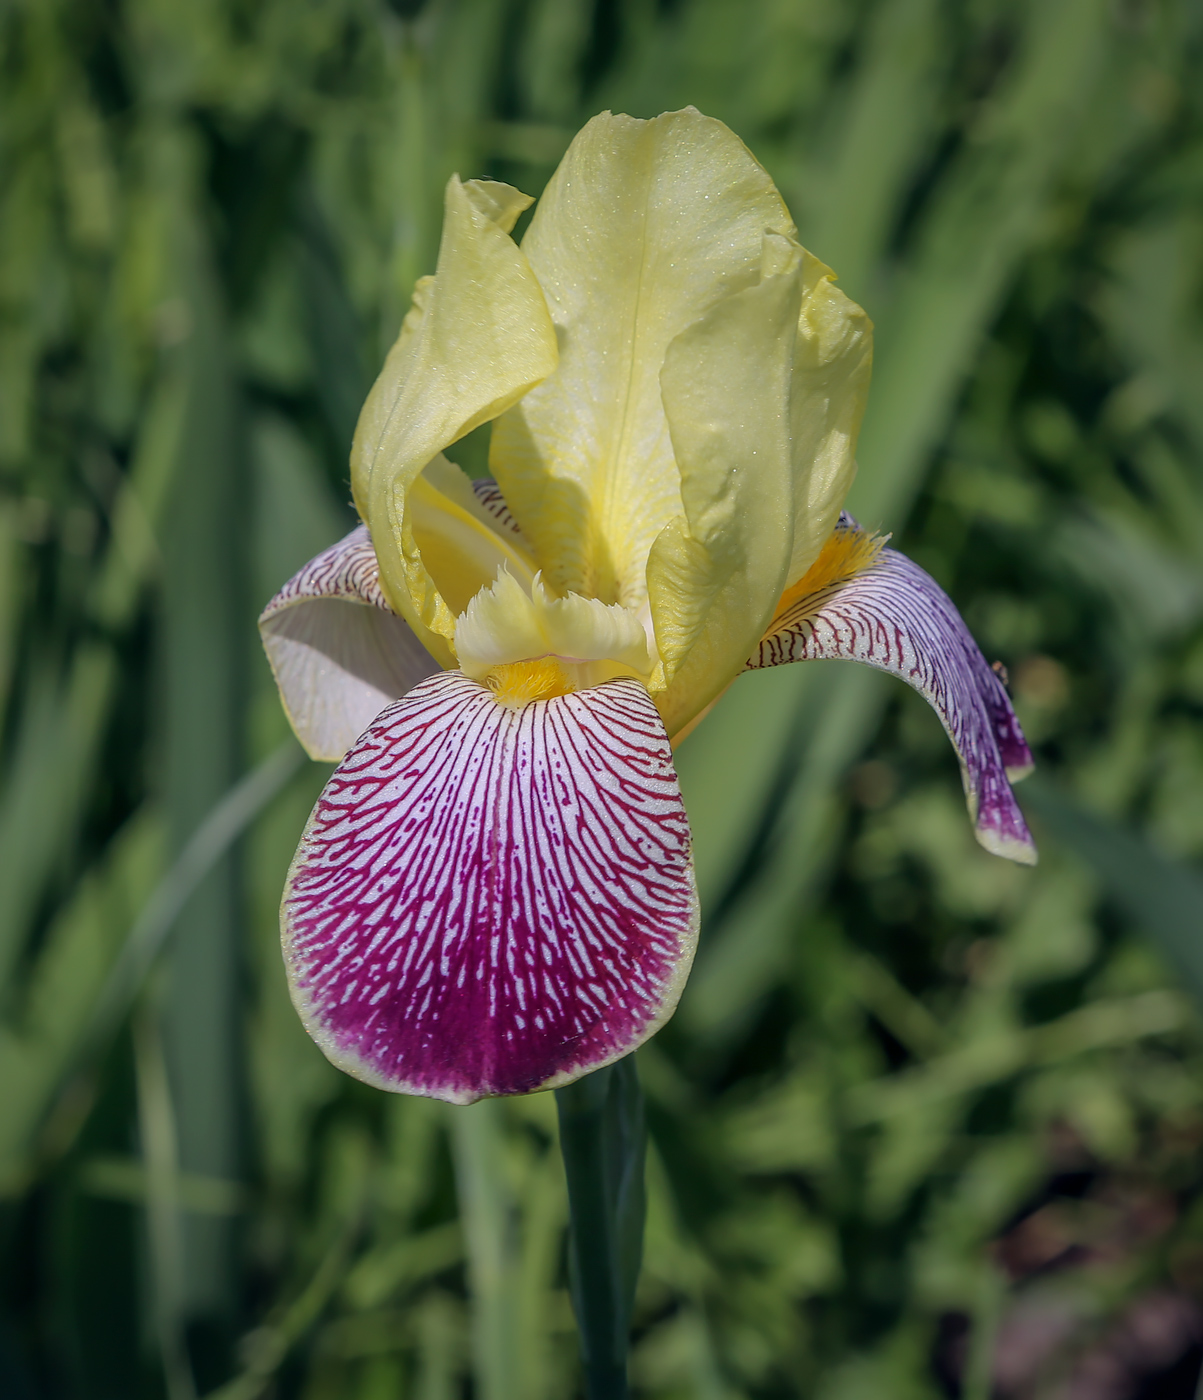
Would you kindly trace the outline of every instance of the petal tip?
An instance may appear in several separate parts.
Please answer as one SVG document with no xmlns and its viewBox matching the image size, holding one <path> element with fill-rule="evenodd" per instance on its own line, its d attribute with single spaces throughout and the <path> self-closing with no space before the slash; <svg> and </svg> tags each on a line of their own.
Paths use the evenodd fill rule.
<svg viewBox="0 0 1203 1400">
<path fill-rule="evenodd" d="M 1009 835 L 992 828 L 979 826 L 974 828 L 974 835 L 979 844 L 989 853 L 1021 865 L 1032 867 L 1038 865 L 1038 852 L 1030 835 L 1025 832 L 1023 836 Z"/>
<path fill-rule="evenodd" d="M 900 553 L 884 548 L 871 567 L 801 598 L 783 612 L 748 665 L 756 667 L 817 658 L 851 659 L 897 675 L 925 697 L 935 709 L 956 750 L 961 766 L 968 806 L 979 844 L 991 853 L 1020 864 L 1036 865 L 1036 851 L 1009 785 L 1032 772 L 1032 757 L 999 675 L 986 662 L 951 599 L 928 574 Z M 845 533 L 858 527 L 845 511 L 838 529 Z"/>
</svg>

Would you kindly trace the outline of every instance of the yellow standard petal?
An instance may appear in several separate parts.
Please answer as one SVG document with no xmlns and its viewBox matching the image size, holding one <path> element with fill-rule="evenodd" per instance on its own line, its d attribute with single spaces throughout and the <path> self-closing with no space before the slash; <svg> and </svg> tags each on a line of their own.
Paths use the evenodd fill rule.
<svg viewBox="0 0 1203 1400">
<path fill-rule="evenodd" d="M 802 256 L 793 239 L 770 233 L 763 240 L 762 277 L 758 284 L 730 295 L 671 343 L 661 377 L 664 404 L 681 479 L 683 513 L 657 537 L 646 569 L 652 616 L 668 689 L 655 698 L 671 736 L 717 696 L 741 669 L 768 624 L 786 579 L 792 551 L 794 515 L 791 392 L 801 293 Z"/>
<path fill-rule="evenodd" d="M 791 388 L 791 421 L 795 511 L 793 548 L 786 583 L 791 586 L 805 575 L 832 534 L 855 473 L 855 447 L 868 395 L 872 361 L 872 324 L 865 312 L 834 285 L 834 272 L 800 247 L 803 292 Z"/>
<path fill-rule="evenodd" d="M 491 468 L 557 595 L 574 592 L 641 610 L 647 602 L 646 563 L 654 538 L 683 511 L 680 480 L 661 397 L 660 373 L 669 344 L 720 300 L 757 283 L 765 228 L 794 233 L 788 213 L 770 178 L 735 135 L 721 123 L 689 109 L 646 121 L 606 113 L 594 119 L 578 134 L 541 200 L 522 245 L 546 297 L 561 345 L 557 372 L 498 420 L 493 431 Z"/>
<path fill-rule="evenodd" d="M 360 416 L 352 451 L 352 485 L 356 503 L 371 532 L 386 596 L 440 663 L 452 667 L 456 607 L 443 597 L 424 562 L 406 500 L 418 477 L 442 449 L 506 409 L 554 370 L 557 362 L 556 338 L 543 295 L 525 257 L 508 235 L 518 215 L 532 201 L 507 185 L 451 178 L 446 189 L 444 222 L 436 275 L 419 283 L 410 313 Z M 427 537 L 440 532 L 427 509 L 424 516 Z M 470 512 L 456 524 L 470 529 Z M 442 502 L 427 500 L 433 510 Z"/>
</svg>

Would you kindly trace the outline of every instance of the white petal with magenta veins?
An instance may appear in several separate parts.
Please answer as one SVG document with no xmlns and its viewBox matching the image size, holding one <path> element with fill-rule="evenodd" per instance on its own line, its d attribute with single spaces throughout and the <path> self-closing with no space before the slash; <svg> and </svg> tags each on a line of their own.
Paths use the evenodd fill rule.
<svg viewBox="0 0 1203 1400">
<path fill-rule="evenodd" d="M 311 815 L 290 874 L 282 910 L 285 954 L 295 1004 L 311 1034 L 334 1064 L 375 1086 L 463 1103 L 488 1095 L 522 1093 L 566 1083 L 631 1051 L 671 1016 L 692 959 L 699 925 L 689 832 L 663 725 L 644 687 L 625 679 L 511 710 L 459 672 L 448 672 L 425 681 L 378 717 L 336 772 Z"/>
<path fill-rule="evenodd" d="M 298 737 L 311 758 L 338 761 L 381 710 L 440 668 L 404 621 L 392 612 L 380 587 L 377 559 L 366 527 L 361 525 L 314 559 L 285 585 L 266 607 L 259 620 L 261 636 L 287 713 Z"/>
<path fill-rule="evenodd" d="M 1036 864 L 1036 848 L 1009 784 L 1031 771 L 1031 755 L 1001 680 L 986 661 L 950 598 L 929 575 L 901 553 L 884 548 L 873 564 L 860 573 L 801 598 L 776 620 L 747 667 L 753 669 L 810 659 L 852 659 L 895 674 L 923 695 L 936 711 L 957 752 L 977 840 L 988 851 L 1023 864 Z M 845 513 L 837 530 L 860 531 L 855 521 Z"/>
</svg>

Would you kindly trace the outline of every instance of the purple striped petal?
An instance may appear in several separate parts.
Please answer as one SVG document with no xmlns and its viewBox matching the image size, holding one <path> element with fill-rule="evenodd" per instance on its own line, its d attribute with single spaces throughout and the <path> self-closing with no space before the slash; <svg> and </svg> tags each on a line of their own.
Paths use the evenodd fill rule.
<svg viewBox="0 0 1203 1400">
<path fill-rule="evenodd" d="M 313 811 L 291 869 L 282 907 L 283 940 L 294 1001 L 310 1034 L 336 1066 L 377 1087 L 462 1102 L 562 1085 L 625 1054 L 652 1034 L 672 1013 L 692 959 L 699 922 L 688 829 L 663 725 L 645 689 L 625 679 L 510 711 L 458 671 L 427 679 L 377 718 L 336 771 Z"/>
<path fill-rule="evenodd" d="M 472 489 L 479 503 L 503 528 L 516 537 L 525 542 L 525 538 L 517 521 L 512 514 L 496 481 L 492 478 L 478 478 L 472 481 Z"/>
<path fill-rule="evenodd" d="M 1030 772 L 1033 761 L 1003 684 L 983 656 L 949 597 L 928 574 L 899 552 L 883 548 L 875 563 L 860 573 L 803 598 L 775 622 L 746 669 L 756 669 L 790 662 L 824 658 L 855 660 L 899 676 L 926 698 L 939 715 L 959 757 L 968 804 L 978 841 L 991 852 L 1028 865 L 1036 862 L 1035 846 L 1009 784 Z M 845 513 L 836 529 L 859 529 L 855 521 Z"/>
<path fill-rule="evenodd" d="M 440 669 L 405 622 L 391 611 L 379 583 L 377 560 L 366 526 L 361 525 L 310 562 L 282 588 L 259 616 L 260 632 L 287 714 L 301 743 L 312 758 L 338 761 L 379 713 L 419 681 Z"/>
</svg>

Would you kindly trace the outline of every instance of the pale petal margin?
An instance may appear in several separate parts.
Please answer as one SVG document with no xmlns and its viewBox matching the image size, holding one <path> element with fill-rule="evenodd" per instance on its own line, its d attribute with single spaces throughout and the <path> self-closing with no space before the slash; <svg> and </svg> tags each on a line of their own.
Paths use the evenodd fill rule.
<svg viewBox="0 0 1203 1400">
<path fill-rule="evenodd" d="M 951 600 L 930 576 L 901 553 L 884 548 L 875 563 L 864 571 L 801 599 L 777 620 L 746 667 L 750 670 L 810 659 L 852 659 L 899 676 L 926 698 L 936 711 L 959 757 L 969 809 L 979 843 L 992 853 L 1027 865 L 1036 863 L 1035 846 L 1009 785 L 1032 770 L 1031 755 L 1002 683 L 981 653 Z M 855 521 L 844 512 L 837 529 L 858 529 Z"/>
<path fill-rule="evenodd" d="M 309 1032 L 335 1065 L 376 1087 L 463 1103 L 488 1095 L 522 1093 L 560 1085 L 619 1058 L 649 1037 L 672 1013 L 692 961 L 699 919 L 689 831 L 663 726 L 645 688 L 627 679 L 509 711 L 457 671 L 427 679 L 377 718 L 335 773 L 313 811 L 289 874 L 282 907 L 283 942 L 293 1000 Z"/>
<path fill-rule="evenodd" d="M 338 762 L 381 710 L 440 668 L 405 622 L 392 612 L 380 586 L 377 560 L 366 525 L 359 525 L 342 540 L 314 558 L 277 593 L 259 617 L 260 634 L 289 719 L 306 752 L 314 759 Z"/>
</svg>

